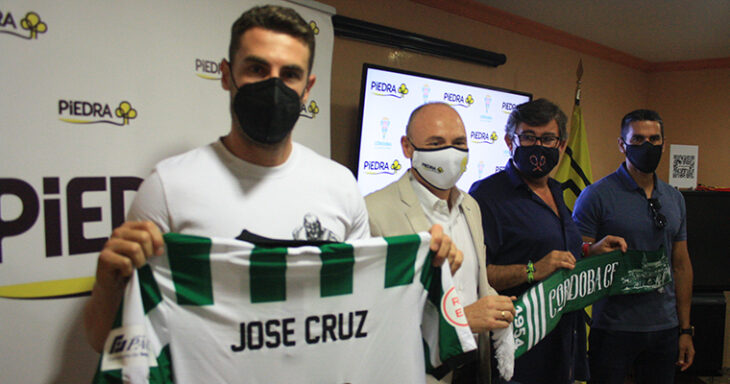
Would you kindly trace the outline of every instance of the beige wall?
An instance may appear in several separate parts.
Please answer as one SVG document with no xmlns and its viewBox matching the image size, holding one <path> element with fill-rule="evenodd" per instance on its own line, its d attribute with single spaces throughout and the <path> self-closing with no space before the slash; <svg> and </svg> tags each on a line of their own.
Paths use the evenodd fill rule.
<svg viewBox="0 0 730 384">
<path fill-rule="evenodd" d="M 589 140 L 594 178 L 600 178 L 615 170 L 622 159 L 616 145 L 620 119 L 625 113 L 638 108 L 654 108 L 663 115 L 669 143 L 700 145 L 699 182 L 707 185 L 730 186 L 730 156 L 725 150 L 730 142 L 727 132 L 730 127 L 730 69 L 681 72 L 669 72 L 650 74 L 544 42 L 405 0 L 320 0 L 337 8 L 337 14 L 446 40 L 482 49 L 503 53 L 507 56 L 507 64 L 494 68 L 340 38 L 335 39 L 332 81 L 332 157 L 354 170 L 356 166 L 358 135 L 358 109 L 362 63 L 372 63 L 532 93 L 535 98 L 544 97 L 558 103 L 569 115 L 572 106 L 578 60 L 583 58 L 582 102 Z M 666 180 L 668 170 L 668 151 L 659 167 L 659 176 Z"/>
<path fill-rule="evenodd" d="M 717 69 L 713 70 L 653 73 L 649 75 L 649 106 L 660 112 L 665 122 L 665 134 L 668 144 L 686 144 L 699 146 L 698 182 L 704 185 L 713 186 L 730 187 L 730 93 L 730 69 Z M 663 161 L 658 172 L 662 178 L 668 177 L 668 161 Z"/>
<path fill-rule="evenodd" d="M 341 15 L 505 54 L 507 58 L 507 64 L 494 68 L 340 38 L 335 39 L 332 75 L 332 157 L 352 170 L 356 170 L 358 137 L 358 109 L 362 64 L 366 62 L 532 93 L 535 98 L 545 97 L 559 104 L 569 116 L 572 107 L 578 60 L 583 59 L 582 101 L 591 154 L 594 179 L 601 178 L 614 171 L 622 159 L 617 147 L 620 119 L 629 111 L 640 108 L 655 108 L 664 118 L 668 144 L 700 145 L 698 182 L 707 185 L 730 187 L 730 156 L 727 150 L 730 145 L 730 69 L 678 72 L 647 73 L 441 11 L 405 0 L 318 0 L 336 8 Z M 662 179 L 667 180 L 668 164 L 668 148 L 657 172 Z M 730 366 L 730 343 L 726 343 L 725 366 Z M 728 306 L 728 326 L 725 334 L 730 336 L 730 306 Z"/>
</svg>

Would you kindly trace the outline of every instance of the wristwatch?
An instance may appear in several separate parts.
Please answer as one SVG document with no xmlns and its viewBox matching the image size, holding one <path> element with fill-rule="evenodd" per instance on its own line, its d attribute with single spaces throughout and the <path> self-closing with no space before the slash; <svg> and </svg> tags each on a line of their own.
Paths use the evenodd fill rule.
<svg viewBox="0 0 730 384">
<path fill-rule="evenodd" d="M 680 329 L 679 332 L 680 335 L 687 334 L 693 337 L 695 333 L 695 328 L 694 326 L 690 326 L 689 328 Z"/>
</svg>

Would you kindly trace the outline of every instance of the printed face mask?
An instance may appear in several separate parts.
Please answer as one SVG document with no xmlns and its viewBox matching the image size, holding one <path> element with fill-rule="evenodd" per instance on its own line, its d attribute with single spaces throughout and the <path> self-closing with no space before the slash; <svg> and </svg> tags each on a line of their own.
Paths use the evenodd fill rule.
<svg viewBox="0 0 730 384">
<path fill-rule="evenodd" d="M 559 159 L 559 152 L 557 148 L 548 148 L 541 145 L 533 145 L 531 146 L 517 146 L 513 155 L 513 160 L 518 169 L 525 175 L 533 179 L 538 179 L 548 174 L 556 166 Z"/>
<path fill-rule="evenodd" d="M 633 165 L 643 173 L 653 173 L 657 168 L 661 158 L 662 152 L 662 145 L 653 145 L 647 141 L 639 145 L 631 145 L 624 143 L 626 156 Z"/>
<path fill-rule="evenodd" d="M 233 102 L 233 107 L 241 127 L 245 134 L 255 141 L 266 144 L 273 144 L 281 142 L 292 130 L 299 116 L 301 103 L 299 95 L 285 84 L 278 76 L 263 81 L 246 84 L 238 89 Z"/>
<path fill-rule="evenodd" d="M 468 149 L 459 148 L 454 146 L 443 147 L 432 149 L 424 149 L 416 147 L 411 141 L 414 150 L 412 160 L 412 166 L 417 173 L 428 183 L 435 188 L 441 190 L 447 190 L 453 187 L 465 171 L 468 158 Z"/>
</svg>

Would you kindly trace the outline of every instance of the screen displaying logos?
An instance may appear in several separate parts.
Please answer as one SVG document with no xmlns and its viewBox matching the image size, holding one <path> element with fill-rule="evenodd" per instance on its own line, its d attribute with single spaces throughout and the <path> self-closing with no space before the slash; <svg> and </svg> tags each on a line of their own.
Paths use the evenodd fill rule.
<svg viewBox="0 0 730 384">
<path fill-rule="evenodd" d="M 531 100 L 532 94 L 470 83 L 374 65 L 364 64 L 361 93 L 361 127 L 357 179 L 362 194 L 366 195 L 384 187 L 401 177 L 410 167 L 410 160 L 405 158 L 402 152 L 400 139 L 403 135 L 411 112 L 424 103 L 443 102 L 452 106 L 460 115 L 465 124 L 469 149 L 469 158 L 466 171 L 456 185 L 467 192 L 473 182 L 488 176 L 502 169 L 509 158 L 509 152 L 504 141 L 504 127 L 510 113 L 515 106 Z"/>
</svg>

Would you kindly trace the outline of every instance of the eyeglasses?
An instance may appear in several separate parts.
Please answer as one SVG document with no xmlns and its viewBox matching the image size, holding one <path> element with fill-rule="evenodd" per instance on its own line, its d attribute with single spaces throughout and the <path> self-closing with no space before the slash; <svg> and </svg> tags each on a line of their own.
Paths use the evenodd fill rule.
<svg viewBox="0 0 730 384">
<path fill-rule="evenodd" d="M 530 134 L 514 134 L 514 136 L 519 137 L 520 145 L 525 146 L 530 146 L 534 145 L 539 141 L 543 147 L 548 147 L 553 148 L 558 146 L 560 140 L 558 136 L 548 135 L 540 137 Z"/>
<path fill-rule="evenodd" d="M 658 199 L 654 198 L 648 199 L 649 206 L 655 225 L 659 229 L 663 229 L 666 225 L 666 218 L 663 214 L 658 211 L 661 209 L 661 205 Z"/>
</svg>

